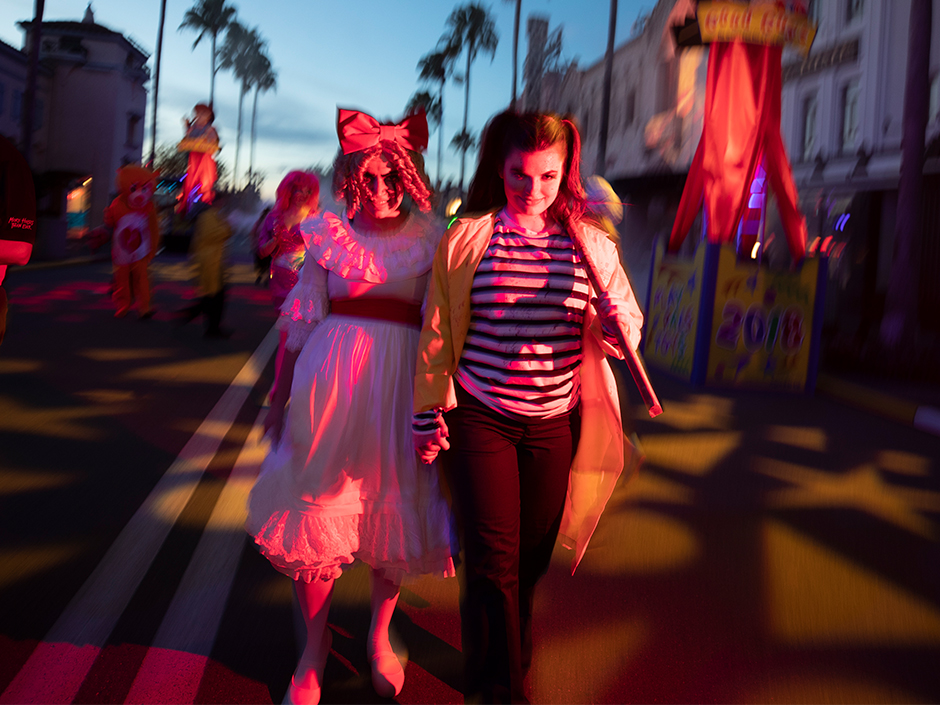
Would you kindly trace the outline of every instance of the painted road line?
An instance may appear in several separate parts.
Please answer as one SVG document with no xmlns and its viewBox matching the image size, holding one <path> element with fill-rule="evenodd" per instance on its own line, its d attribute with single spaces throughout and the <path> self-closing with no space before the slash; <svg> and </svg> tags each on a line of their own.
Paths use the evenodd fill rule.
<svg viewBox="0 0 940 705">
<path fill-rule="evenodd" d="M 817 390 L 825 395 L 842 402 L 936 435 L 940 436 L 940 409 L 926 405 L 919 405 L 915 402 L 880 392 L 861 385 L 832 377 L 828 375 L 820 375 L 817 382 Z"/>
<path fill-rule="evenodd" d="M 134 593 L 137 589 L 254 386 L 277 345 L 278 331 L 272 328 L 193 436 L 115 541 L 91 575 L 0 697 L 0 703 L 71 703 Z"/>
<path fill-rule="evenodd" d="M 247 537 L 244 529 L 247 499 L 268 449 L 268 442 L 262 440 L 261 413 L 249 434 L 232 471 L 219 497 L 190 562 L 158 631 L 139 669 L 126 701 L 132 703 L 194 703 L 214 644 Z"/>
<path fill-rule="evenodd" d="M 823 374 L 818 377 L 816 386 L 817 390 L 835 399 L 908 425 L 912 425 L 917 409 L 917 404 L 860 385 Z"/>
</svg>

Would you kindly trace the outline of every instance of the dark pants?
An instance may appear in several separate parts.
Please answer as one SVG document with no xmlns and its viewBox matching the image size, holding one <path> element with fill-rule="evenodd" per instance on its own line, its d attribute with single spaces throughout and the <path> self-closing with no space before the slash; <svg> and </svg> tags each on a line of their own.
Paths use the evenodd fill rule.
<svg viewBox="0 0 940 705">
<path fill-rule="evenodd" d="M 215 294 L 211 296 L 203 297 L 203 312 L 206 318 L 206 335 L 214 335 L 221 332 L 221 321 L 224 309 L 225 297 L 225 289 L 223 288 Z"/>
<path fill-rule="evenodd" d="M 461 588 L 462 641 L 466 672 L 466 697 L 468 702 L 527 702 L 523 683 L 532 659 L 531 618 L 535 584 L 548 569 L 563 510 L 570 467 L 580 432 L 579 409 L 553 419 L 514 420 L 488 408 L 457 385 L 458 407 L 445 414 L 451 448 L 442 458 L 460 528 L 465 558 L 465 578 Z"/>
<path fill-rule="evenodd" d="M 221 321 L 224 310 L 225 300 L 225 288 L 210 296 L 203 296 L 191 305 L 178 312 L 180 325 L 187 323 L 201 315 L 205 316 L 206 335 L 211 337 L 222 334 Z"/>
</svg>

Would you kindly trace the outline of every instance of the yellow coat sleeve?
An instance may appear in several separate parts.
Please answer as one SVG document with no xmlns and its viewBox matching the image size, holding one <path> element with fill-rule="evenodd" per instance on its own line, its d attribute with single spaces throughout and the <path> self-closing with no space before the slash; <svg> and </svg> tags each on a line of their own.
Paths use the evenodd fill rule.
<svg viewBox="0 0 940 705">
<path fill-rule="evenodd" d="M 444 235 L 434 257 L 418 350 L 414 398 L 414 411 L 419 412 L 434 409 L 446 410 L 456 405 L 455 400 L 447 398 L 453 396 L 451 377 L 456 367 L 451 321 L 448 267 L 451 238 L 454 232 L 452 227 Z"/>
</svg>

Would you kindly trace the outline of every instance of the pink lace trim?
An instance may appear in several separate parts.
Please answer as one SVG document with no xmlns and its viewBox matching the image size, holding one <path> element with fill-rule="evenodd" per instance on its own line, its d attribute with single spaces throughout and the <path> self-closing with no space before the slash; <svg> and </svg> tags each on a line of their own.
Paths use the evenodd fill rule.
<svg viewBox="0 0 940 705">
<path fill-rule="evenodd" d="M 448 526 L 447 518 L 439 517 L 433 522 L 429 517 L 427 526 L 405 526 L 400 515 L 388 513 L 335 516 L 317 516 L 288 510 L 273 513 L 253 538 L 260 551 L 276 569 L 294 579 L 306 581 L 336 579 L 357 560 L 382 570 L 386 578 L 397 584 L 424 575 L 432 575 L 443 578 L 454 577 L 456 573 L 452 557 L 458 550 L 455 537 L 438 537 L 439 545 L 426 546 L 430 527 Z"/>
<path fill-rule="evenodd" d="M 442 224 L 424 214 L 411 214 L 397 233 L 370 234 L 357 232 L 347 219 L 328 212 L 303 222 L 300 227 L 309 252 L 320 265 L 343 278 L 378 283 L 386 281 L 390 272 L 401 278 L 418 276 L 429 270 L 443 231 Z"/>
</svg>

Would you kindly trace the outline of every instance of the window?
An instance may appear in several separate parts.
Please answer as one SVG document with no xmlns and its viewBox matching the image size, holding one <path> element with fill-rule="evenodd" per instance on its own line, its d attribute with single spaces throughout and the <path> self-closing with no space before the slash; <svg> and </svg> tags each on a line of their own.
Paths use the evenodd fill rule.
<svg viewBox="0 0 940 705">
<path fill-rule="evenodd" d="M 126 129 L 126 146 L 136 146 L 136 140 L 137 126 L 142 118 L 138 115 L 134 114 L 128 114 Z"/>
<path fill-rule="evenodd" d="M 676 97 L 678 86 L 678 72 L 676 69 L 678 62 L 675 60 L 662 63 L 659 68 L 657 90 L 657 101 L 656 106 L 657 112 L 663 112 L 676 106 Z"/>
<path fill-rule="evenodd" d="M 930 84 L 929 99 L 929 123 L 937 122 L 940 117 L 940 74 L 937 74 L 932 77 Z M 0 97 L 0 112 L 2 112 L 2 97 Z"/>
<path fill-rule="evenodd" d="M 636 99 L 636 90 L 630 90 L 627 95 L 624 112 L 624 127 L 632 125 L 635 119 Z"/>
<path fill-rule="evenodd" d="M 841 154 L 846 155 L 854 154 L 858 146 L 859 118 L 859 80 L 853 80 L 842 89 L 842 119 L 841 142 Z"/>
<path fill-rule="evenodd" d="M 846 0 L 846 22 L 851 22 L 857 19 L 861 19 L 863 8 L 864 0 Z"/>
<path fill-rule="evenodd" d="M 800 142 L 802 145 L 802 161 L 807 162 L 814 159 L 817 149 L 817 100 L 815 95 L 804 98 L 802 113 L 802 138 Z"/>
</svg>

